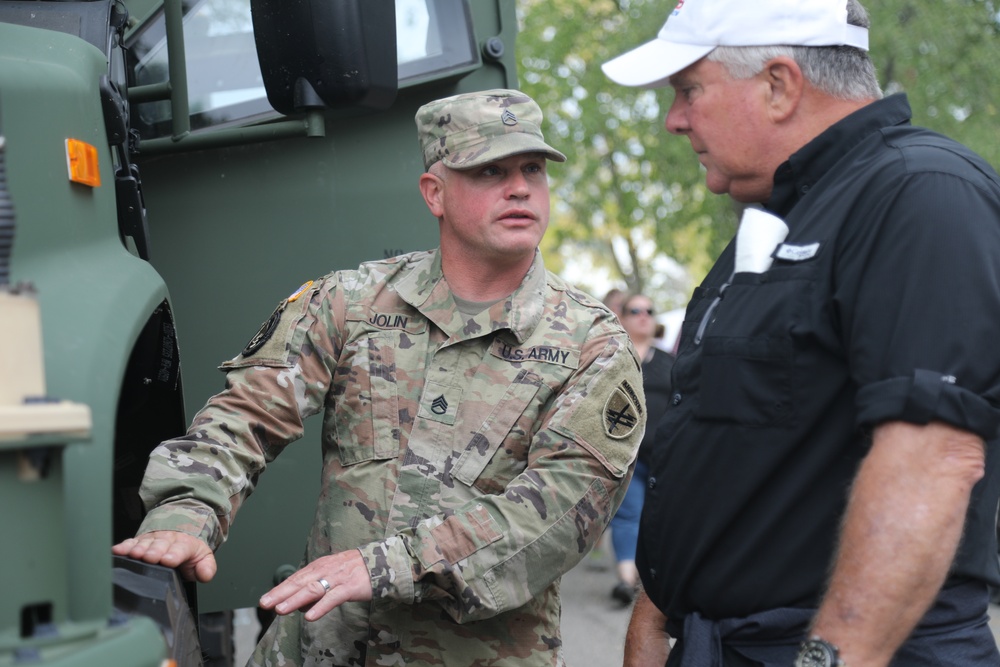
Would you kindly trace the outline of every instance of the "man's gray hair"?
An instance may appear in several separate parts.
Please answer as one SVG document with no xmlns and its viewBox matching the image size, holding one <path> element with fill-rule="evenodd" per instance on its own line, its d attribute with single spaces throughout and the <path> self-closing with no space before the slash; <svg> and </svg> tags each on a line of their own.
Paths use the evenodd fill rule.
<svg viewBox="0 0 1000 667">
<path fill-rule="evenodd" d="M 769 60 L 781 56 L 788 56 L 795 60 L 810 83 L 823 92 L 839 99 L 858 101 L 882 98 L 875 68 L 867 52 L 851 46 L 836 46 L 816 47 L 778 45 L 774 46 L 749 46 L 745 47 L 719 46 L 705 58 L 724 65 L 730 76 L 737 79 L 749 79 L 762 71 Z M 871 25 L 866 9 L 856 0 L 848 0 L 848 24 L 867 28 Z"/>
</svg>

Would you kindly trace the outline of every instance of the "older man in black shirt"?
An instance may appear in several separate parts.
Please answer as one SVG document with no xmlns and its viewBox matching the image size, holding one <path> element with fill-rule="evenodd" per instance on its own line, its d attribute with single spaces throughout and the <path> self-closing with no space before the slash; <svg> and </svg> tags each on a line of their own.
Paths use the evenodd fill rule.
<svg viewBox="0 0 1000 667">
<path fill-rule="evenodd" d="M 692 297 L 673 373 L 674 396 L 658 427 L 637 558 L 647 596 L 637 601 L 626 647 L 626 665 L 664 664 L 668 635 L 679 639 L 668 665 L 961 665 L 1000 665 L 1000 657 L 986 622 L 989 584 L 1000 584 L 995 528 L 1000 472 L 996 451 L 1000 421 L 1000 355 L 993 353 L 1000 314 L 1000 178 L 982 158 L 946 137 L 912 126 L 906 96 L 883 98 L 867 50 L 867 14 L 854 0 L 689 0 L 679 3 L 656 39 L 604 65 L 609 78 L 628 86 L 672 86 L 677 94 L 666 119 L 667 131 L 687 137 L 706 171 L 707 187 L 751 206 L 738 234 Z"/>
</svg>

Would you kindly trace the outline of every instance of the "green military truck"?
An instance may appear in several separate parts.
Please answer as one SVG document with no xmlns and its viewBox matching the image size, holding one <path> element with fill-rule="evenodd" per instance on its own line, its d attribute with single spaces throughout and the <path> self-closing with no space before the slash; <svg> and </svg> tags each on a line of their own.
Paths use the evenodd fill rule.
<svg viewBox="0 0 1000 667">
<path fill-rule="evenodd" d="M 514 86 L 515 0 L 95 0 L 83 2 L 0 0 L 0 567 L 0 665 L 129 666 L 232 664 L 231 611 L 248 607 L 299 563 L 319 488 L 319 423 L 307 424 L 306 437 L 267 470 L 259 490 L 239 515 L 229 542 L 219 550 L 219 574 L 209 585 L 178 584 L 175 572 L 111 557 L 110 544 L 133 533 L 143 513 L 136 493 L 149 451 L 161 440 L 183 431 L 189 418 L 224 383 L 217 364 L 237 354 L 278 302 L 302 283 L 335 269 L 435 245 L 438 234 L 415 185 L 422 168 L 413 119 L 417 107 L 431 99 L 470 90 Z"/>
</svg>

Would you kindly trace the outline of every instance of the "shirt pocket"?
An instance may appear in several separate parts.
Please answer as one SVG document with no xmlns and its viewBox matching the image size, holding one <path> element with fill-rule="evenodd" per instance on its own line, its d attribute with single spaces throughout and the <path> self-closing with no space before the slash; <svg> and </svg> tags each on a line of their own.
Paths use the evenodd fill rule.
<svg viewBox="0 0 1000 667">
<path fill-rule="evenodd" d="M 778 338 L 746 338 L 712 337 L 704 340 L 701 376 L 702 391 L 701 400 L 695 411 L 696 416 L 703 419 L 755 426 L 768 426 L 790 421 L 794 415 L 792 379 L 793 373 L 792 341 Z"/>
<path fill-rule="evenodd" d="M 464 404 L 460 420 L 457 445 L 462 449 L 452 468 L 451 477 L 468 486 L 473 486 L 487 494 L 499 493 L 519 474 L 526 468 L 534 424 L 542 397 L 538 396 L 540 391 L 546 394 L 541 377 L 530 369 L 520 369 L 496 404 Z M 497 455 L 502 446 L 502 455 Z"/>
<path fill-rule="evenodd" d="M 694 411 L 697 418 L 756 427 L 788 425 L 795 421 L 797 413 L 794 400 L 796 391 L 795 338 L 806 333 L 808 317 L 806 307 L 814 283 L 812 267 L 781 267 L 761 275 L 737 274 L 710 317 L 701 345 L 700 395 Z"/>
<path fill-rule="evenodd" d="M 396 333 L 388 331 L 372 332 L 348 343 L 342 353 L 334 382 L 342 393 L 335 398 L 337 405 L 333 413 L 333 423 L 339 457 L 342 464 L 346 466 L 368 461 L 395 458 L 399 452 L 400 433 L 399 416 L 399 401 L 396 378 Z"/>
</svg>

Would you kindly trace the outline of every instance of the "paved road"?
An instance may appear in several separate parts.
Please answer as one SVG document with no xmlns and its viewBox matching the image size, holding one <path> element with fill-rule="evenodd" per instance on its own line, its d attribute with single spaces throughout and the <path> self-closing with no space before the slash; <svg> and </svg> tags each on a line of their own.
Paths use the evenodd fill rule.
<svg viewBox="0 0 1000 667">
<path fill-rule="evenodd" d="M 567 667 L 620 667 L 622 663 L 625 633 L 630 615 L 630 608 L 611 598 L 611 591 L 617 581 L 609 536 L 575 568 L 563 577 L 561 588 L 563 606 L 562 631 Z"/>
</svg>

